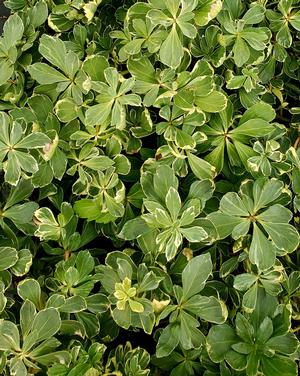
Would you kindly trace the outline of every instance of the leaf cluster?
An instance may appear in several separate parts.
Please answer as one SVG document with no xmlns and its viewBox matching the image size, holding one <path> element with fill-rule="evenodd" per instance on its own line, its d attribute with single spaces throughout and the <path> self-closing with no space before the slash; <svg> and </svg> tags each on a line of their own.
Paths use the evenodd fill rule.
<svg viewBox="0 0 300 376">
<path fill-rule="evenodd" d="M 123 0 L 5 0 L 10 15 L 4 24 L 0 41 L 0 373 L 5 376 L 47 375 L 52 376 L 184 376 L 240 376 L 273 375 L 296 376 L 299 359 L 300 224 L 300 90 L 300 3 L 296 0 Z"/>
</svg>

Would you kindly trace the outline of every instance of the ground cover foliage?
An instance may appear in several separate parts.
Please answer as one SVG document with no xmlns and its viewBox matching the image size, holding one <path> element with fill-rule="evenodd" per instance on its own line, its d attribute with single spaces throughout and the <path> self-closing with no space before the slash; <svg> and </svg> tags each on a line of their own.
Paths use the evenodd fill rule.
<svg viewBox="0 0 300 376">
<path fill-rule="evenodd" d="M 5 4 L 12 14 L 5 22 L 0 42 L 0 167 L 1 172 L 0 247 L 0 375 L 98 376 L 187 375 L 222 376 L 239 375 L 296 376 L 299 357 L 299 246 L 300 177 L 299 98 L 300 3 L 296 0 L 223 0 L 148 0 L 144 1 L 90 0 L 6 0 Z"/>
</svg>

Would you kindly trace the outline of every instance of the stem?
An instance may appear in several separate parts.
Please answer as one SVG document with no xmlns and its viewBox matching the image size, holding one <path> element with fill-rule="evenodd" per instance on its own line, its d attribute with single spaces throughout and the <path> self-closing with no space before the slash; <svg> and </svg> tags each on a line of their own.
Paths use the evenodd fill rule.
<svg viewBox="0 0 300 376">
<path fill-rule="evenodd" d="M 69 250 L 64 250 L 64 259 L 66 262 L 69 258 L 71 253 Z"/>
<path fill-rule="evenodd" d="M 297 149 L 298 148 L 300 141 L 300 136 L 298 136 L 293 146 L 297 151 Z"/>
<path fill-rule="evenodd" d="M 288 118 L 281 115 L 278 115 L 277 113 L 277 118 L 281 120 L 286 122 L 290 122 L 290 118 L 289 120 Z"/>
</svg>

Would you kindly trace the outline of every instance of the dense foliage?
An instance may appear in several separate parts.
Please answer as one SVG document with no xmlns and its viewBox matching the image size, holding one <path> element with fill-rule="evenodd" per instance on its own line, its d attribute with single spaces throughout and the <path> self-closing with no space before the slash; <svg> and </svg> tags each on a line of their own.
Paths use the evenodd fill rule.
<svg viewBox="0 0 300 376">
<path fill-rule="evenodd" d="M 300 352 L 297 338 L 300 317 L 299 226 L 300 194 L 300 105 L 300 2 L 296 0 L 141 0 L 6 0 L 5 5 L 12 13 L 5 23 L 0 41 L 0 172 L 1 176 L 0 237 L 0 375 L 98 376 L 186 375 L 223 376 L 296 376 Z"/>
</svg>

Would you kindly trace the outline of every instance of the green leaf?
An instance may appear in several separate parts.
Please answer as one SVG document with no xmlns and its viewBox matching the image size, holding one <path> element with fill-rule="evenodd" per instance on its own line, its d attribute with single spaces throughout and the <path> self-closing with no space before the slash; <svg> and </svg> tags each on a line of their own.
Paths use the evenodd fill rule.
<svg viewBox="0 0 300 376">
<path fill-rule="evenodd" d="M 156 355 L 157 358 L 165 357 L 172 353 L 179 343 L 179 326 L 175 324 L 171 325 L 168 325 L 162 332 L 159 338 L 157 346 Z"/>
<path fill-rule="evenodd" d="M 41 0 L 37 2 L 31 10 L 30 17 L 31 24 L 36 28 L 36 27 L 40 26 L 47 20 L 48 14 L 48 10 L 47 3 L 43 0 Z"/>
<path fill-rule="evenodd" d="M 31 301 L 27 300 L 25 300 L 25 301 L 22 305 L 20 311 L 20 325 L 23 337 L 25 337 L 29 334 L 31 327 L 32 323 L 32 319 L 36 314 L 36 310 L 35 306 Z"/>
<path fill-rule="evenodd" d="M 24 301 L 28 300 L 32 302 L 38 309 L 41 308 L 42 301 L 41 294 L 41 289 L 40 285 L 36 280 L 32 279 L 25 279 L 18 284 L 17 289 L 18 294 Z"/>
<path fill-rule="evenodd" d="M 6 210 L 3 214 L 4 217 L 8 218 L 14 222 L 16 223 L 23 224 L 31 223 L 33 216 L 34 213 L 38 207 L 38 204 L 34 202 L 27 202 L 27 203 L 15 205 Z"/>
<path fill-rule="evenodd" d="M 251 24 L 249 25 L 260 23 L 264 18 L 265 8 L 261 5 L 257 4 L 251 8 L 244 14 L 243 19 L 244 20 L 246 24 Z"/>
<path fill-rule="evenodd" d="M 79 296 L 74 296 L 69 298 L 65 300 L 65 302 L 59 309 L 60 312 L 71 313 L 75 313 L 80 312 L 86 309 L 87 307 L 86 303 L 84 298 Z"/>
<path fill-rule="evenodd" d="M 277 352 L 282 354 L 289 355 L 293 354 L 296 350 L 298 346 L 298 341 L 296 337 L 291 333 L 287 333 L 287 334 L 270 338 L 266 343 L 266 345 Z"/>
<path fill-rule="evenodd" d="M 299 11 L 295 13 L 289 18 L 289 20 L 290 24 L 298 31 L 300 31 L 300 13 Z"/>
<path fill-rule="evenodd" d="M 183 308 L 188 311 L 193 313 L 198 316 L 203 320 L 217 324 L 221 324 L 225 322 L 228 314 L 226 306 L 222 301 L 212 296 L 210 297 L 198 295 L 193 295 L 187 302 L 183 304 Z"/>
<path fill-rule="evenodd" d="M 14 67 L 9 61 L 5 60 L 1 60 L 0 63 L 0 86 L 6 83 L 8 80 L 12 75 L 14 71 Z"/>
<path fill-rule="evenodd" d="M 30 180 L 31 179 L 23 179 L 21 180 L 20 180 L 17 186 L 11 189 L 4 208 L 7 209 L 12 206 L 24 200 L 30 196 L 33 191 L 34 188 Z"/>
<path fill-rule="evenodd" d="M 37 133 L 32 133 L 25 137 L 14 146 L 15 148 L 34 149 L 42 148 L 48 143 L 51 141 L 48 136 L 40 132 L 35 132 Z"/>
<path fill-rule="evenodd" d="M 198 226 L 192 226 L 194 227 L 181 228 L 180 231 L 183 236 L 190 242 L 200 242 L 206 239 L 207 239 L 208 235 L 207 233 L 202 227 Z"/>
<path fill-rule="evenodd" d="M 53 179 L 53 172 L 51 167 L 49 163 L 44 163 L 39 166 L 39 170 L 35 173 L 34 174 L 32 178 L 32 182 L 34 186 L 35 187 L 39 187 L 41 188 L 46 186 L 50 184 Z"/>
<path fill-rule="evenodd" d="M 257 278 L 256 276 L 251 274 L 245 273 L 237 275 L 234 279 L 234 288 L 240 291 L 245 291 L 247 290 L 256 282 Z"/>
<path fill-rule="evenodd" d="M 79 217 L 88 219 L 88 221 L 100 221 L 102 216 L 102 214 L 100 206 L 98 201 L 94 199 L 81 199 L 83 200 L 76 201 L 74 205 L 74 210 L 76 214 L 78 214 Z"/>
<path fill-rule="evenodd" d="M 81 251 L 77 254 L 76 261 L 76 267 L 79 274 L 79 280 L 82 280 L 93 271 L 95 265 L 94 260 L 90 253 L 87 251 Z"/>
<path fill-rule="evenodd" d="M 208 278 L 212 272 L 212 264 L 210 254 L 205 254 L 192 258 L 188 263 L 184 269 L 182 273 L 183 297 L 183 299 L 188 299 L 194 295 L 198 294 L 204 287 L 206 282 Z"/>
<path fill-rule="evenodd" d="M 236 327 L 236 332 L 237 334 L 244 342 L 252 344 L 254 335 L 254 329 L 247 319 L 246 317 L 239 313 L 238 313 L 236 317 L 235 325 Z"/>
<path fill-rule="evenodd" d="M 253 312 L 254 308 L 255 309 L 257 301 L 258 289 L 258 283 L 255 283 L 244 293 L 242 301 L 242 305 L 246 313 L 247 312 Z"/>
<path fill-rule="evenodd" d="M 28 71 L 33 79 L 37 81 L 38 83 L 43 84 L 52 84 L 56 83 L 65 82 L 67 87 L 70 82 L 68 78 L 54 68 L 44 63 L 36 63 L 28 67 Z"/>
<path fill-rule="evenodd" d="M 36 220 L 38 224 L 38 228 L 35 233 L 35 237 L 36 235 L 42 239 L 49 240 L 57 240 L 60 238 L 61 234 L 61 229 L 52 212 L 49 208 L 41 208 L 37 210 L 36 210 L 34 214 Z"/>
<path fill-rule="evenodd" d="M 256 217 L 261 223 L 265 222 L 272 223 L 287 223 L 291 220 L 292 216 L 292 214 L 289 209 L 286 208 L 281 205 L 277 204 L 270 206 L 269 208 L 258 215 Z"/>
<path fill-rule="evenodd" d="M 196 105 L 203 111 L 211 113 L 217 113 L 222 111 L 226 108 L 227 104 L 227 97 L 222 93 L 217 91 L 213 91 L 207 96 L 202 97 L 198 96 L 195 99 L 195 101 Z"/>
<path fill-rule="evenodd" d="M 274 265 L 275 261 L 276 254 L 275 249 L 271 242 L 267 239 L 263 233 L 255 223 L 253 225 L 253 236 L 249 252 L 249 258 L 252 263 L 257 265 L 260 270 L 265 270 L 269 268 Z"/>
<path fill-rule="evenodd" d="M 142 304 L 140 302 L 133 300 L 130 299 L 129 302 L 129 304 L 131 311 L 138 313 L 142 313 L 144 312 L 144 308 Z"/>
<path fill-rule="evenodd" d="M 234 60 L 237 67 L 241 67 L 242 66 L 249 60 L 250 56 L 250 52 L 249 48 L 246 43 L 241 36 L 237 36 L 235 43 L 233 47 Z"/>
<path fill-rule="evenodd" d="M 292 36 L 289 29 L 288 24 L 284 24 L 280 29 L 276 35 L 276 41 L 282 46 L 286 48 L 290 47 L 292 43 Z"/>
<path fill-rule="evenodd" d="M 215 149 L 206 156 L 205 155 L 205 160 L 216 168 L 216 170 L 219 174 L 223 168 L 224 164 L 224 158 L 225 144 L 223 141 L 222 143 L 218 145 Z"/>
<path fill-rule="evenodd" d="M 283 186 L 283 182 L 279 180 L 273 178 L 269 180 L 263 179 L 265 178 L 260 178 L 255 181 L 253 185 L 253 195 L 255 207 L 255 211 L 257 211 L 278 198 L 282 192 Z"/>
<path fill-rule="evenodd" d="M 59 68 L 63 71 L 65 71 L 66 65 L 66 49 L 63 41 L 57 37 L 53 37 L 49 35 L 43 34 L 41 38 L 40 37 L 39 51 L 43 56 L 46 59 L 54 66 Z"/>
<path fill-rule="evenodd" d="M 251 137 L 263 137 L 268 135 L 275 129 L 272 125 L 265 121 L 261 119 L 252 119 L 247 121 L 246 121 L 231 131 L 231 134 L 235 136 L 234 137 L 238 136 L 243 135 Z"/>
<path fill-rule="evenodd" d="M 220 210 L 224 213 L 228 215 L 247 217 L 249 216 L 249 213 L 243 202 L 236 192 L 230 192 L 223 196 L 220 202 Z"/>
<path fill-rule="evenodd" d="M 69 122 L 77 118 L 78 114 L 78 108 L 75 102 L 72 98 L 64 98 L 64 99 L 57 101 L 56 105 L 55 106 L 55 112 L 59 120 L 63 122 Z"/>
<path fill-rule="evenodd" d="M 166 39 L 162 44 L 160 48 L 160 59 L 162 63 L 174 69 L 178 67 L 183 57 L 184 53 L 183 47 L 179 38 L 176 28 L 176 24 L 174 24 L 171 30 Z"/>
<path fill-rule="evenodd" d="M 231 350 L 230 350 L 226 353 L 225 358 L 226 362 L 235 370 L 241 371 L 245 369 L 247 364 L 247 355 L 238 353 L 238 352 Z"/>
<path fill-rule="evenodd" d="M 237 240 L 247 235 L 249 231 L 250 227 L 250 220 L 247 218 L 241 218 L 241 222 L 237 225 L 234 228 L 231 235 L 233 239 Z"/>
<path fill-rule="evenodd" d="M 22 276 L 28 273 L 29 270 L 32 264 L 32 260 L 33 258 L 31 253 L 29 249 L 21 249 L 18 253 L 18 259 L 17 261 L 11 268 L 12 273 L 17 276 Z"/>
<path fill-rule="evenodd" d="M 223 239 L 230 235 L 235 227 L 241 223 L 241 218 L 230 215 L 224 214 L 220 212 L 213 212 L 215 213 L 210 213 L 207 217 L 213 224 L 215 227 L 217 231 L 219 239 Z"/>
<path fill-rule="evenodd" d="M 23 349 L 28 351 L 33 345 L 38 343 L 44 340 L 48 340 L 49 339 L 58 332 L 60 328 L 61 322 L 60 316 L 57 309 L 53 308 L 47 308 L 38 312 L 34 318 L 32 323 L 31 332 L 25 339 Z"/>
<path fill-rule="evenodd" d="M 288 279 L 283 283 L 284 288 L 286 289 L 289 295 L 292 295 L 300 286 L 300 272 L 296 271 L 295 271 L 290 274 Z"/>
<path fill-rule="evenodd" d="M 0 320 L 0 350 L 5 351 L 9 350 L 7 351 L 13 350 L 20 351 L 20 339 L 19 332 L 17 326 L 13 323 L 12 322 L 1 319 Z"/>
<path fill-rule="evenodd" d="M 283 356 L 277 355 L 276 355 L 271 358 L 265 357 L 262 358 L 261 362 L 264 375 L 268 376 L 272 376 L 277 373 L 277 374 L 281 374 L 287 376 L 296 376 L 297 374 L 297 366 L 295 362 L 293 360 Z"/>
<path fill-rule="evenodd" d="M 264 343 L 272 336 L 273 332 L 273 325 L 272 321 L 269 317 L 265 317 L 258 329 L 257 341 L 260 343 Z"/>
<path fill-rule="evenodd" d="M 105 81 L 104 74 L 104 70 L 109 67 L 107 60 L 104 56 L 99 55 L 95 55 L 93 56 L 88 56 L 86 60 L 84 62 L 82 66 L 82 68 L 89 76 L 93 81 Z"/>
<path fill-rule="evenodd" d="M 16 163 L 18 163 L 22 170 L 23 170 L 30 173 L 34 173 L 38 171 L 38 164 L 34 157 L 32 155 L 22 152 L 16 150 L 15 152 L 14 150 L 14 154 L 16 161 Z"/>
<path fill-rule="evenodd" d="M 197 178 L 201 180 L 204 179 L 212 179 L 214 178 L 216 174 L 216 170 L 214 166 L 204 160 L 190 153 L 188 153 L 188 161 L 192 171 Z"/>
<path fill-rule="evenodd" d="M 260 360 L 260 353 L 259 355 L 258 351 L 252 351 L 249 355 L 247 361 L 247 365 L 246 369 L 247 375 L 251 376 L 255 376 L 257 374 L 259 366 Z"/>
<path fill-rule="evenodd" d="M 14 46 L 18 41 L 22 38 L 24 30 L 24 26 L 22 20 L 16 12 L 15 14 L 14 14 L 8 18 L 7 22 L 5 22 L 3 29 L 3 33 L 7 46 L 10 47 Z"/>
<path fill-rule="evenodd" d="M 16 264 L 16 263 L 18 259 L 18 253 L 15 248 L 9 247 L 0 247 L 0 271 L 6 270 Z"/>
<path fill-rule="evenodd" d="M 109 157 L 105 156 L 96 156 L 94 157 L 86 160 L 81 164 L 93 170 L 97 170 L 102 171 L 106 170 L 107 168 L 112 166 L 114 163 Z"/>
<path fill-rule="evenodd" d="M 198 348 L 202 345 L 203 345 L 205 340 L 203 335 L 201 331 L 198 329 L 199 323 L 195 318 L 184 311 L 181 311 L 180 316 L 180 343 L 184 350 L 190 350 L 194 348 Z"/>
<path fill-rule="evenodd" d="M 261 222 L 262 225 L 266 232 L 267 232 L 277 248 L 286 252 L 292 252 L 296 249 L 299 244 L 300 239 L 299 234 L 295 228 L 291 225 L 284 223 L 277 223 Z"/>
<path fill-rule="evenodd" d="M 207 337 L 207 349 L 209 356 L 213 362 L 219 363 L 223 360 L 226 354 L 231 348 L 231 346 L 239 341 L 239 340 L 234 331 L 230 326 L 226 324 L 220 325 L 214 325 L 210 330 Z"/>
<path fill-rule="evenodd" d="M 257 103 L 256 103 L 248 109 L 245 111 L 240 120 L 240 124 L 242 124 L 252 119 L 259 118 L 265 120 L 266 122 L 270 122 L 275 119 L 276 113 L 274 109 L 273 109 L 271 105 L 262 101 L 261 101 Z"/>
<path fill-rule="evenodd" d="M 265 49 L 266 47 L 266 42 L 268 41 L 269 37 L 268 33 L 262 28 L 256 28 L 258 29 L 254 30 L 251 28 L 244 28 L 244 29 L 240 34 L 243 39 L 255 50 L 257 51 L 261 51 Z"/>
<path fill-rule="evenodd" d="M 222 1 L 220 0 L 205 0 L 207 1 L 202 1 L 200 4 L 200 9 L 198 6 L 195 12 L 195 21 L 198 26 L 204 26 L 208 24 L 212 19 L 216 17 L 221 10 L 222 8 Z"/>
<path fill-rule="evenodd" d="M 10 184 L 16 186 L 21 176 L 21 169 L 19 165 L 17 157 L 15 152 L 13 153 L 9 153 L 8 159 L 3 168 L 5 172 L 5 181 Z"/>
<path fill-rule="evenodd" d="M 102 313 L 106 312 L 109 306 L 109 302 L 106 296 L 106 295 L 99 293 L 88 296 L 88 297 L 85 298 L 85 300 L 87 307 L 88 310 L 94 313 Z"/>
<path fill-rule="evenodd" d="M 165 203 L 165 199 L 168 192 L 171 187 L 177 190 L 178 186 L 178 181 L 173 171 L 170 167 L 166 166 L 159 166 L 156 171 L 153 177 L 153 182 L 147 181 L 149 179 L 141 180 L 143 190 L 146 195 L 151 197 L 152 195 L 157 196 L 162 203 Z"/>
<path fill-rule="evenodd" d="M 86 112 L 86 126 L 93 126 L 105 122 L 109 115 L 110 115 L 113 103 L 113 100 L 110 100 L 110 101 L 89 107 Z"/>
<path fill-rule="evenodd" d="M 117 324 L 119 326 L 125 329 L 127 329 L 130 327 L 131 323 L 131 311 L 129 307 L 129 304 L 126 304 L 124 310 L 120 310 L 116 308 L 112 311 L 112 316 L 115 321 Z"/>
<path fill-rule="evenodd" d="M 131 164 L 127 157 L 121 154 L 117 155 L 116 155 L 113 160 L 114 161 L 114 165 L 116 169 L 116 172 L 121 175 L 128 175 L 130 171 L 131 167 Z"/>
<path fill-rule="evenodd" d="M 118 236 L 124 239 L 128 240 L 132 240 L 137 238 L 147 233 L 151 230 L 146 223 L 141 217 L 139 217 L 132 220 L 130 220 L 126 222 Z"/>
<path fill-rule="evenodd" d="M 129 59 L 128 62 L 128 69 L 132 75 L 133 76 L 138 80 L 151 84 L 155 84 L 156 83 L 155 74 L 155 70 L 152 65 L 149 59 L 145 57 L 142 57 L 138 59 Z"/>
<path fill-rule="evenodd" d="M 12 374 L 20 376 L 26 376 L 27 372 L 26 366 L 24 364 L 22 360 L 17 358 L 13 358 L 10 365 L 10 370 Z"/>
</svg>

